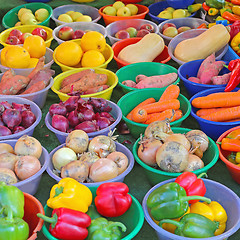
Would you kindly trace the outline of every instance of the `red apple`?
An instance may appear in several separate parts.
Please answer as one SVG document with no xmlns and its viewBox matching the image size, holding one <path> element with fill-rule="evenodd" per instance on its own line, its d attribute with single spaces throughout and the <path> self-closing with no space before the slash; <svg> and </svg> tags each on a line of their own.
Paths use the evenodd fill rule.
<svg viewBox="0 0 240 240">
<path fill-rule="evenodd" d="M 123 39 L 130 38 L 130 34 L 125 30 L 122 30 L 118 31 L 115 35 L 115 37 L 119 39 Z"/>
<path fill-rule="evenodd" d="M 67 26 L 66 26 L 64 27 L 63 27 L 59 30 L 58 37 L 62 40 L 66 41 L 67 40 L 71 40 L 73 36 L 74 32 L 74 31 L 71 27 Z"/>
<path fill-rule="evenodd" d="M 150 34 L 150 32 L 149 31 L 145 29 L 140 29 L 142 30 L 139 30 L 136 37 L 143 37 L 148 34 Z"/>
<path fill-rule="evenodd" d="M 145 29 L 149 31 L 150 33 L 154 32 L 154 28 L 153 25 L 149 24 L 145 24 L 141 26 L 140 29 L 140 30 Z"/>
<path fill-rule="evenodd" d="M 43 38 L 44 41 L 48 40 L 47 39 L 47 33 L 43 28 L 39 27 L 40 28 L 37 28 L 32 31 L 32 35 L 37 35 Z"/>
<path fill-rule="evenodd" d="M 78 39 L 82 38 L 82 36 L 86 33 L 84 31 L 79 29 L 80 30 L 75 30 L 73 34 L 72 39 Z"/>
<path fill-rule="evenodd" d="M 11 36 L 16 36 L 19 40 L 22 34 L 22 32 L 21 31 L 17 29 L 13 29 L 9 34 L 9 38 Z"/>
<path fill-rule="evenodd" d="M 21 36 L 20 40 L 22 44 L 23 44 L 26 38 L 30 36 L 32 36 L 32 34 L 30 33 L 23 33 Z"/>
<path fill-rule="evenodd" d="M 21 44 L 21 41 L 15 36 L 9 36 L 6 40 L 6 44 L 15 45 Z"/>
<path fill-rule="evenodd" d="M 174 27 L 177 28 L 175 24 L 171 23 L 165 23 L 162 28 L 162 33 L 166 28 L 170 27 Z"/>
<path fill-rule="evenodd" d="M 184 32 L 188 30 L 191 30 L 191 28 L 187 26 L 183 26 L 181 27 L 180 27 L 176 30 L 178 30 L 178 33 L 180 33 Z"/>
</svg>

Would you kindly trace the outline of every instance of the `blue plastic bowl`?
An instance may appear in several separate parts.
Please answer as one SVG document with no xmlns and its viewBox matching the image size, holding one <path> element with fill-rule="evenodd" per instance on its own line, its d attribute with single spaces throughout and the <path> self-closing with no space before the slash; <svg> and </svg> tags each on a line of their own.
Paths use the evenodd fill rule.
<svg viewBox="0 0 240 240">
<path fill-rule="evenodd" d="M 225 232 L 217 236 L 206 238 L 203 240 L 222 240 L 226 239 L 235 233 L 240 227 L 240 200 L 238 196 L 230 189 L 223 185 L 213 180 L 203 179 L 204 183 L 206 187 L 206 192 L 205 196 L 209 198 L 213 201 L 216 201 L 220 203 L 226 211 L 228 216 Z M 144 212 L 145 218 L 148 223 L 155 231 L 157 235 L 158 239 L 165 240 L 191 240 L 194 238 L 190 238 L 176 235 L 165 230 L 156 224 L 151 218 L 147 207 L 146 202 L 151 192 L 163 185 L 170 182 L 172 182 L 176 179 L 171 179 L 160 183 L 156 185 L 148 191 L 143 200 L 142 205 Z"/>
<path fill-rule="evenodd" d="M 197 73 L 200 66 L 203 61 L 203 59 L 199 59 L 201 60 L 196 60 L 185 63 L 178 68 L 178 74 L 181 80 L 182 80 L 187 91 L 189 96 L 191 97 L 195 94 L 201 91 L 202 91 L 214 88 L 225 87 L 226 85 L 227 84 L 221 85 L 205 84 L 195 83 L 188 80 L 189 77 L 197 77 Z M 229 73 L 229 70 L 228 69 L 224 67 L 220 72 L 219 75 L 225 75 L 223 74 Z"/>
<path fill-rule="evenodd" d="M 170 7 L 177 8 L 182 8 L 182 9 L 186 8 L 190 5 L 194 3 L 194 0 L 166 0 L 166 1 Z"/>
<path fill-rule="evenodd" d="M 170 5 L 166 2 L 168 1 L 160 1 L 162 2 L 157 2 L 150 5 L 149 8 L 149 13 L 148 13 L 152 20 L 154 22 L 158 23 L 158 24 L 164 21 L 165 21 L 169 19 L 161 18 L 157 17 L 158 14 L 162 11 L 168 7 L 170 7 Z M 190 16 L 188 17 L 192 17 L 195 16 L 197 12 L 195 12 Z"/>
<path fill-rule="evenodd" d="M 196 112 L 198 109 L 192 106 L 191 110 L 191 114 L 197 121 L 199 125 L 201 130 L 205 132 L 209 137 L 215 140 L 217 140 L 220 135 L 229 129 L 240 125 L 240 121 L 230 122 L 217 122 L 206 120 L 196 115 Z M 206 96 L 210 94 L 220 92 L 224 92 L 224 87 L 220 88 L 216 88 L 203 91 L 200 92 L 194 95 L 194 96 L 189 100 L 191 104 L 194 98 Z M 239 90 L 239 88 L 236 88 L 233 90 L 234 92 Z"/>
</svg>

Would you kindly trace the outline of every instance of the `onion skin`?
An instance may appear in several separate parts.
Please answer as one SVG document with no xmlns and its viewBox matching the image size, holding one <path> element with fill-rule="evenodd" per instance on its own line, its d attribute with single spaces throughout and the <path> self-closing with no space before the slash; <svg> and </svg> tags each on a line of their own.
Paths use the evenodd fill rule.
<svg viewBox="0 0 240 240">
<path fill-rule="evenodd" d="M 64 102 L 64 106 L 65 106 L 68 112 L 75 110 L 75 108 L 76 108 L 78 104 L 79 96 L 71 96 L 69 99 Z"/>
<path fill-rule="evenodd" d="M 22 116 L 22 120 L 21 124 L 25 129 L 29 127 L 36 121 L 36 117 L 33 112 L 32 112 L 28 110 L 24 111 L 23 111 L 21 115 Z"/>
<path fill-rule="evenodd" d="M 4 143 L 0 143 L 0 154 L 5 153 L 14 153 L 14 151 L 13 147 L 9 144 Z"/>
<path fill-rule="evenodd" d="M 52 118 L 52 127 L 62 132 L 67 132 L 68 128 L 69 128 L 69 124 L 67 118 L 61 115 L 54 115 Z"/>
<path fill-rule="evenodd" d="M 11 153 L 4 153 L 0 154 L 0 168 L 7 168 L 13 170 L 14 170 L 14 166 L 17 161 L 18 161 L 18 157 L 15 154 Z"/>
<path fill-rule="evenodd" d="M 2 181 L 9 185 L 12 184 L 14 184 L 18 182 L 18 180 L 14 172 L 11 170 L 7 168 L 0 168 L 0 181 Z"/>
<path fill-rule="evenodd" d="M 166 142 L 174 141 L 179 143 L 181 144 L 189 151 L 191 147 L 191 143 L 189 141 L 185 136 L 184 134 L 177 133 L 175 134 L 176 133 L 172 134 L 168 135 L 168 136 L 165 141 Z"/>
<path fill-rule="evenodd" d="M 14 109 L 7 109 L 3 112 L 2 117 L 3 121 L 7 126 L 8 128 L 12 129 L 16 126 L 20 125 L 21 121 L 22 121 L 22 117 L 20 112 L 18 110 Z"/>
<path fill-rule="evenodd" d="M 22 126 L 17 126 L 13 128 L 13 134 L 15 134 L 25 130 L 26 129 Z"/>
<path fill-rule="evenodd" d="M 99 160 L 99 156 L 97 155 L 93 152 L 86 152 L 84 153 L 80 156 L 79 161 L 87 163 L 90 168 L 95 161 Z"/>
<path fill-rule="evenodd" d="M 66 107 L 62 104 L 52 104 L 49 109 L 49 113 L 51 117 L 54 115 L 61 115 L 66 116 L 67 112 L 67 111 Z"/>
<path fill-rule="evenodd" d="M 204 163 L 198 156 L 193 154 L 189 154 L 188 163 L 187 167 L 183 170 L 186 171 L 190 172 L 193 171 L 200 169 L 204 167 Z"/>
<path fill-rule="evenodd" d="M 5 136 L 13 134 L 12 133 L 10 129 L 4 126 L 0 126 L 0 136 Z"/>
<path fill-rule="evenodd" d="M 106 157 L 109 159 L 110 159 L 116 163 L 118 168 L 118 175 L 119 175 L 125 171 L 127 169 L 129 161 L 127 156 L 124 153 L 116 151 L 111 153 Z"/>
</svg>

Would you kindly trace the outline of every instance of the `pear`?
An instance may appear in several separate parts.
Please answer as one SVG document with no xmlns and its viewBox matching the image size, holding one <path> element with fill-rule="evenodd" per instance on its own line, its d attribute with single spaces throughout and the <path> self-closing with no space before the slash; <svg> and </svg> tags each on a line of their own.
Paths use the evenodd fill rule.
<svg viewBox="0 0 240 240">
<path fill-rule="evenodd" d="M 32 13 L 28 12 L 27 12 L 23 14 L 22 13 L 20 20 L 22 24 L 26 25 L 27 23 L 25 22 L 29 22 L 29 19 L 35 19 L 36 21 L 35 17 Z"/>
<path fill-rule="evenodd" d="M 167 11 L 163 11 L 159 13 L 157 17 L 162 18 L 168 19 L 172 19 L 173 17 L 171 12 Z"/>
<path fill-rule="evenodd" d="M 35 19 L 31 18 L 27 20 L 26 19 L 25 25 L 37 25 L 38 23 L 36 19 L 34 18 Z"/>
<path fill-rule="evenodd" d="M 37 21 L 42 22 L 48 18 L 49 17 L 49 13 L 47 9 L 41 8 L 39 9 L 35 12 L 35 16 Z"/>
<path fill-rule="evenodd" d="M 169 7 L 167 8 L 163 11 L 168 11 L 172 13 L 176 10 L 172 7 Z"/>
<path fill-rule="evenodd" d="M 60 16 L 59 14 L 58 20 L 64 22 L 68 23 L 73 22 L 72 18 L 67 14 L 61 14 Z"/>
<path fill-rule="evenodd" d="M 69 16 L 75 11 L 70 11 L 66 12 L 66 14 L 70 15 Z"/>
<path fill-rule="evenodd" d="M 28 13 L 32 13 L 33 12 L 29 9 L 25 8 L 21 8 L 18 12 L 17 16 L 18 16 L 19 20 L 20 20 L 22 15 L 25 13 L 30 12 Z"/>
<path fill-rule="evenodd" d="M 186 11 L 183 9 L 178 9 L 174 11 L 172 15 L 172 18 L 175 18 L 173 19 L 178 18 L 182 18 L 186 17 Z"/>
<path fill-rule="evenodd" d="M 71 14 L 70 15 L 73 21 L 76 21 L 79 17 L 83 16 L 83 14 L 79 12 L 74 12 Z"/>
</svg>

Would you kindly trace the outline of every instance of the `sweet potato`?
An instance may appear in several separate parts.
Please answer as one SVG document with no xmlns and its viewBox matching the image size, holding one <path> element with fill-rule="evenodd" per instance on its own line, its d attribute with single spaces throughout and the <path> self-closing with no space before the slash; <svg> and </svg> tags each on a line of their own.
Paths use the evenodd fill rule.
<svg viewBox="0 0 240 240">
<path fill-rule="evenodd" d="M 188 80 L 195 83 L 201 83 L 199 78 L 195 77 L 189 77 Z"/>
<path fill-rule="evenodd" d="M 138 74 L 140 75 L 137 75 L 135 81 L 136 79 L 136 83 L 138 83 L 146 78 L 147 76 L 142 74 Z"/>
<path fill-rule="evenodd" d="M 230 79 L 231 73 L 228 73 L 220 76 L 216 76 L 212 77 L 212 83 L 215 85 L 226 84 L 228 83 Z"/>
<path fill-rule="evenodd" d="M 87 75 L 86 75 L 83 77 L 78 81 L 68 85 L 61 89 L 59 91 L 63 93 L 69 93 L 72 91 L 79 91 L 83 92 L 91 88 L 103 85 L 108 83 L 107 82 L 108 78 L 106 74 L 103 74 L 91 73 Z"/>
<path fill-rule="evenodd" d="M 136 88 L 140 89 L 147 88 L 158 88 L 165 87 L 171 84 L 177 80 L 178 75 L 175 73 L 171 73 L 163 75 L 159 75 L 148 77 L 147 77 L 139 82 L 136 86 Z"/>
<path fill-rule="evenodd" d="M 39 60 L 36 66 L 33 70 L 28 76 L 31 80 L 35 74 L 39 71 L 43 69 L 45 64 L 45 56 L 44 56 L 40 58 L 39 59 Z"/>
<path fill-rule="evenodd" d="M 95 93 L 100 92 L 107 89 L 108 88 L 110 87 L 107 85 L 100 85 L 102 86 L 98 86 L 96 87 L 90 88 L 84 92 L 83 93 L 84 95 L 88 94 L 92 94 Z"/>
<path fill-rule="evenodd" d="M 131 80 L 126 80 L 122 82 L 123 85 L 127 85 L 126 86 L 135 88 L 136 86 L 136 82 L 135 82 Z"/>
<path fill-rule="evenodd" d="M 205 59 L 201 64 L 198 71 L 197 76 L 197 78 L 200 78 L 202 73 L 203 72 L 207 70 L 209 66 L 215 62 L 215 53 L 213 53 Z"/>
<path fill-rule="evenodd" d="M 78 81 L 83 77 L 88 74 L 91 73 L 95 72 L 94 71 L 93 69 L 88 69 L 84 70 L 80 72 L 73 74 L 69 76 L 64 79 L 63 80 L 61 84 L 61 88 L 62 88 L 68 85 Z"/>
<path fill-rule="evenodd" d="M 1 79 L 1 82 L 6 82 L 7 81 L 16 75 L 13 69 L 10 69 L 6 71 L 3 75 Z"/>
<path fill-rule="evenodd" d="M 34 83 L 36 84 L 31 85 L 31 87 L 20 93 L 22 94 L 19 95 L 26 94 L 37 92 L 45 88 L 46 86 L 45 82 L 44 81 L 40 81 L 38 82 Z"/>
</svg>

